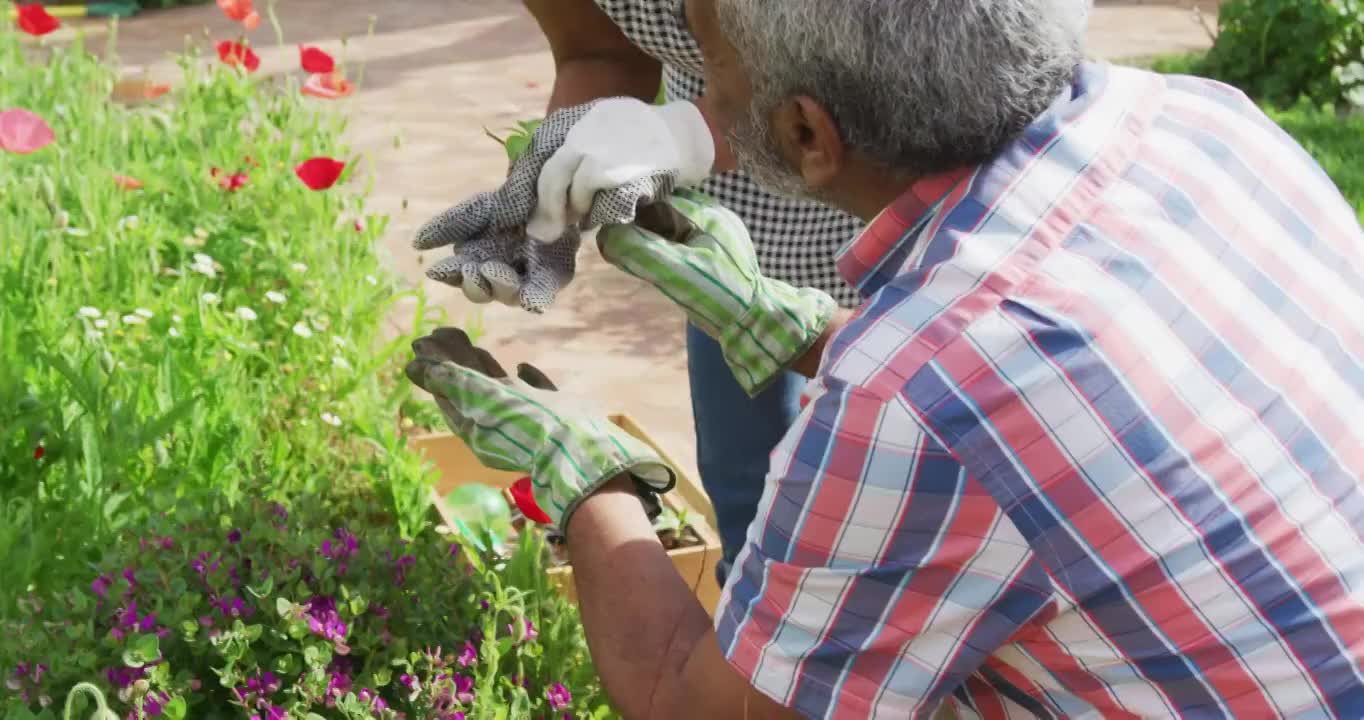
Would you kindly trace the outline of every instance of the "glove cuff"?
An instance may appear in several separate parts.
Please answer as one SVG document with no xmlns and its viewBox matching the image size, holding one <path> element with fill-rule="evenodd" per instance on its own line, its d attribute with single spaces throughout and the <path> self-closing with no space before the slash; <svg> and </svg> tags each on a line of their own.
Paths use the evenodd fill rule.
<svg viewBox="0 0 1364 720">
<path fill-rule="evenodd" d="M 670 491 L 676 483 L 676 471 L 660 458 L 651 447 L 604 421 L 593 421 L 590 428 L 571 429 L 565 427 L 549 436 L 534 456 L 531 477 L 536 502 L 550 517 L 554 525 L 566 533 L 569 520 L 581 502 L 611 480 L 623 474 L 630 474 L 643 485 L 660 494 Z M 564 448 L 573 448 L 571 454 Z"/>
<path fill-rule="evenodd" d="M 658 115 L 675 139 L 680 158 L 680 170 L 677 181 L 680 186 L 695 186 L 710 176 L 715 160 L 715 143 L 713 134 L 707 121 L 696 104 L 685 101 L 677 101 L 655 107 Z"/>
<path fill-rule="evenodd" d="M 787 283 L 764 277 L 760 278 L 750 307 L 737 323 L 723 330 L 718 338 L 725 358 L 739 384 L 750 397 L 758 395 L 783 371 L 809 351 L 821 337 L 832 319 L 836 305 L 828 294 L 812 288 L 797 288 Z"/>
</svg>

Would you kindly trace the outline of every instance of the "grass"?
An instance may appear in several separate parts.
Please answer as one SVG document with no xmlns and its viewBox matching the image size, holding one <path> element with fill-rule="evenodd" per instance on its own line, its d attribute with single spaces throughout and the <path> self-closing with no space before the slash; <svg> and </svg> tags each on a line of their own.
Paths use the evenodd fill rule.
<svg viewBox="0 0 1364 720">
<path fill-rule="evenodd" d="M 386 219 L 368 216 L 356 185 L 311 192 L 294 176 L 294 165 L 312 156 L 349 157 L 341 141 L 343 122 L 299 94 L 296 79 L 274 88 L 208 59 L 186 57 L 174 92 L 144 107 L 122 107 L 109 99 L 117 73 L 81 46 L 42 47 L 8 29 L 0 30 L 0 108 L 25 108 L 47 119 L 57 142 L 29 156 L 0 152 L 0 424 L 0 584 L 0 618 L 13 608 L 17 595 L 65 586 L 99 560 L 102 542 L 151 514 L 172 512 L 180 504 L 235 503 L 252 496 L 287 499 L 346 485 L 370 487 L 395 511 L 406 533 L 421 528 L 427 507 L 427 473 L 402 439 L 397 422 L 412 392 L 397 367 L 409 337 L 385 340 L 380 329 L 396 303 L 413 303 L 417 319 L 428 316 L 420 293 L 399 291 L 374 250 Z M 228 192 L 211 169 L 248 175 L 246 186 Z M 136 177 L 145 187 L 130 191 L 115 184 L 114 174 Z"/>
<path fill-rule="evenodd" d="M 1364 115 L 1358 114 L 1341 115 L 1329 107 L 1317 107 L 1305 101 L 1291 107 L 1277 107 L 1261 104 L 1266 114 L 1297 140 L 1313 157 L 1333 180 L 1364 223 Z M 1202 53 L 1185 53 L 1130 60 L 1126 64 L 1149 68 L 1161 73 L 1200 75 Z"/>
</svg>

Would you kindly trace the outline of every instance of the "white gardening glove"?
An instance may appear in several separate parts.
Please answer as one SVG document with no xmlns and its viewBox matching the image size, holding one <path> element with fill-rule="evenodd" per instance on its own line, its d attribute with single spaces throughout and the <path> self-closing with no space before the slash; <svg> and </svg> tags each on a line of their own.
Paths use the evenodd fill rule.
<svg viewBox="0 0 1364 720">
<path fill-rule="evenodd" d="M 630 223 L 634 218 L 636 208 L 671 194 L 673 188 L 695 186 L 709 176 L 715 159 L 714 141 L 708 125 L 697 106 L 689 102 L 675 102 L 658 106 L 627 97 L 599 101 L 569 129 L 560 146 L 540 170 L 537 186 L 537 202 L 526 229 L 528 236 L 543 243 L 557 242 L 569 228 L 576 225 L 584 230 L 611 224 Z"/>
<path fill-rule="evenodd" d="M 671 194 L 675 187 L 695 184 L 707 177 L 713 164 L 714 148 L 709 129 L 698 108 L 688 102 L 657 106 L 633 99 L 613 98 L 555 111 L 538 126 L 524 150 L 515 155 L 507 181 L 499 189 L 476 196 L 430 220 L 418 233 L 414 244 L 421 250 L 450 246 L 453 255 L 433 265 L 427 274 L 432 278 L 460 288 L 473 302 L 499 301 L 541 313 L 573 277 L 581 230 L 633 221 L 636 208 Z M 531 243 L 528 230 L 540 241 Z"/>
</svg>

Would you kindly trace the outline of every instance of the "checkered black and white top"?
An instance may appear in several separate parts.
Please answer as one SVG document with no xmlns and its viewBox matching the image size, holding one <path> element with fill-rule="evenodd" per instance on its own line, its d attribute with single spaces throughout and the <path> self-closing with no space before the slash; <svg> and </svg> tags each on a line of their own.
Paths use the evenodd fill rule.
<svg viewBox="0 0 1364 720">
<path fill-rule="evenodd" d="M 860 301 L 856 291 L 847 285 L 835 269 L 834 256 L 843 245 L 859 234 L 865 223 L 836 209 L 818 204 L 787 199 L 764 191 L 744 174 L 731 172 L 712 176 L 701 187 L 740 216 L 749 228 L 764 274 L 802 287 L 814 287 L 829 293 L 844 307 L 855 307 Z M 687 28 L 682 12 L 682 0 L 595 0 L 637 46 L 664 64 L 667 100 L 690 100 L 702 95 L 701 51 Z"/>
</svg>

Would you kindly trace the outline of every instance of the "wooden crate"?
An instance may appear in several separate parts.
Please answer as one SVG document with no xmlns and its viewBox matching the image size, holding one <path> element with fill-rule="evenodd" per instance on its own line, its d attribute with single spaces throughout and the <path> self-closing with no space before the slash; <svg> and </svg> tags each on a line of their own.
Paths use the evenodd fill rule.
<svg viewBox="0 0 1364 720">
<path fill-rule="evenodd" d="M 668 551 L 674 567 L 709 613 L 713 615 L 720 596 L 720 589 L 715 580 L 716 567 L 721 559 L 721 546 L 714 528 L 714 511 L 706 495 L 697 482 L 679 470 L 677 485 L 673 491 L 662 496 L 662 502 L 675 510 L 685 510 L 690 514 L 693 528 L 702 541 L 701 545 Z M 434 510 L 449 524 L 442 498 L 461 484 L 478 483 L 506 489 L 523 474 L 495 470 L 483 467 L 462 440 L 449 433 L 416 436 L 408 441 L 433 464 L 439 473 L 439 478 L 431 491 Z M 626 415 L 614 415 L 609 419 L 619 427 L 648 444 L 675 469 L 680 468 L 639 424 Z M 571 565 L 549 568 L 552 581 L 570 600 L 577 601 Z"/>
</svg>

